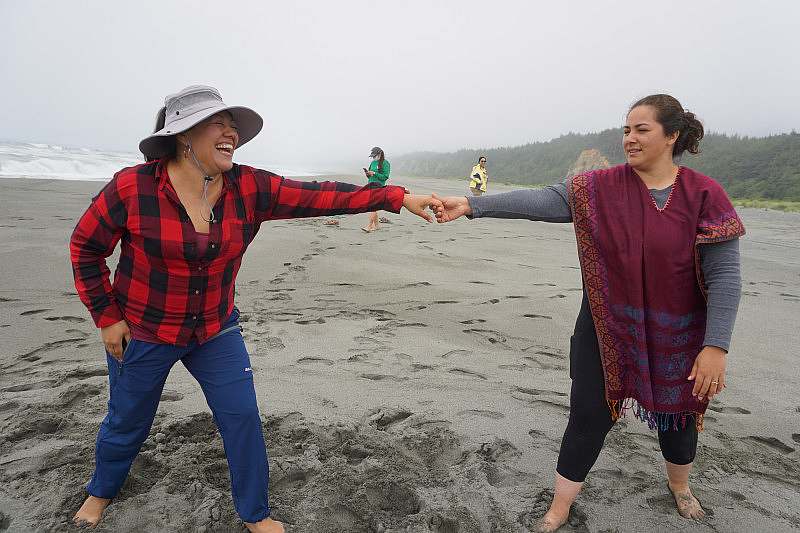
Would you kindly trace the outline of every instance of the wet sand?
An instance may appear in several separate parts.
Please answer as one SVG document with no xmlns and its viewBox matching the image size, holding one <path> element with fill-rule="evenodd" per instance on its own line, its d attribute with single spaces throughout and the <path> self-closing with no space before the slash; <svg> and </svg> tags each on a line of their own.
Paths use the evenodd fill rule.
<svg viewBox="0 0 800 533">
<path fill-rule="evenodd" d="M 523 532 L 546 508 L 569 403 L 568 342 L 582 295 L 572 226 L 504 220 L 458 221 L 448 225 L 429 225 L 404 211 L 372 235 L 359 230 L 368 216 L 339 217 L 340 226 L 325 226 L 321 218 L 265 223 L 245 257 L 237 282 L 237 301 L 254 372 L 270 458 L 272 516 L 287 523 L 291 532 Z M 800 321 L 800 215 L 742 209 L 748 234 L 742 241 L 744 293 L 729 360 L 728 388 L 709 408 L 692 482 L 710 517 L 698 524 L 679 518 L 666 488 L 656 435 L 635 419 L 624 419 L 614 428 L 564 531 L 790 531 L 800 529 L 800 368 L 797 364 L 797 325 Z M 8 179 L 0 182 L 0 531 L 63 531 L 84 497 L 82 488 L 92 473 L 94 437 L 107 405 L 107 371 L 100 337 L 74 291 L 67 246 L 72 227 L 102 183 Z M 111 505 L 98 531 L 243 531 L 232 507 L 227 468 L 221 443 L 198 385 L 181 365 L 173 367 L 153 429 L 120 496 Z M 464 193 L 465 183 L 430 179 L 392 179 L 418 192 Z"/>
</svg>

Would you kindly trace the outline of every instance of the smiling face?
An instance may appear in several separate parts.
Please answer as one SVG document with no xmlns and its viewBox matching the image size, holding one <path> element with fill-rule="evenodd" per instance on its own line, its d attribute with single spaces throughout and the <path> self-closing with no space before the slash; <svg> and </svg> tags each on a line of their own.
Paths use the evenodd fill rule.
<svg viewBox="0 0 800 533">
<path fill-rule="evenodd" d="M 623 131 L 623 146 L 627 162 L 635 169 L 647 169 L 666 158 L 672 160 L 673 147 L 678 136 L 677 132 L 670 135 L 665 135 L 663 126 L 658 122 L 655 108 L 648 105 L 633 107 L 628 114 Z"/>
<path fill-rule="evenodd" d="M 184 134 L 178 135 L 178 141 L 185 146 L 190 141 L 192 149 L 200 163 L 209 175 L 213 176 L 231 169 L 233 165 L 232 158 L 235 149 L 239 141 L 238 127 L 231 114 L 226 111 L 212 116 L 193 127 Z"/>
</svg>

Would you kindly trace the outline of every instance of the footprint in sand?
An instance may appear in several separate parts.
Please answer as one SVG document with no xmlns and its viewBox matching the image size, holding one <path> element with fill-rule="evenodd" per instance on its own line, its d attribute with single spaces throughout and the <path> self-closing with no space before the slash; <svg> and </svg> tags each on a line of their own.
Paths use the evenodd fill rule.
<svg viewBox="0 0 800 533">
<path fill-rule="evenodd" d="M 552 319 L 552 317 L 547 315 L 531 314 L 523 314 L 523 317 L 535 319 Z"/>
<path fill-rule="evenodd" d="M 59 317 L 45 317 L 44 319 L 48 321 L 63 321 L 71 323 L 82 323 L 87 320 L 81 317 L 71 316 L 61 316 Z"/>
<path fill-rule="evenodd" d="M 334 362 L 328 359 L 316 357 L 312 357 L 303 357 L 297 360 L 298 363 L 321 364 L 325 364 L 323 365 L 329 366 L 334 364 Z"/>
<path fill-rule="evenodd" d="M 502 413 L 488 410 L 474 409 L 468 409 L 470 410 L 465 410 L 455 413 L 459 416 L 477 416 L 485 418 L 496 419 L 500 419 L 506 416 Z"/>
<path fill-rule="evenodd" d="M 517 387 L 511 392 L 511 396 L 516 399 L 531 404 L 540 404 L 555 408 L 559 411 L 565 414 L 569 414 L 569 406 L 556 401 L 540 398 L 543 395 L 552 395 L 562 397 L 568 396 L 566 394 L 555 391 L 549 391 L 534 389 L 530 389 L 522 387 Z"/>
<path fill-rule="evenodd" d="M 432 370 L 436 368 L 436 366 L 419 363 L 412 363 L 411 367 L 413 372 L 424 370 Z"/>
<path fill-rule="evenodd" d="M 182 400 L 185 396 L 179 392 L 173 390 L 165 389 L 162 393 L 161 397 L 161 401 L 169 401 L 169 402 Z"/>
<path fill-rule="evenodd" d="M 495 304 L 499 303 L 500 300 L 496 298 L 493 298 L 486 301 L 482 302 L 482 304 Z"/>
<path fill-rule="evenodd" d="M 381 381 L 385 380 L 394 381 L 403 381 L 408 378 L 398 377 L 400 376 L 382 374 L 372 373 L 361 373 L 358 377 L 374 381 Z"/>
<path fill-rule="evenodd" d="M 19 403 L 14 400 L 0 403 L 0 414 L 13 411 L 19 408 Z M 2 531 L 2 528 L 0 528 L 0 531 Z"/>
<path fill-rule="evenodd" d="M 442 358 L 446 358 L 454 356 L 469 356 L 473 354 L 473 352 L 467 350 L 455 349 L 457 350 L 452 350 L 445 353 L 441 355 Z"/>
<path fill-rule="evenodd" d="M 537 354 L 535 355 L 540 355 L 556 359 L 566 359 L 566 355 L 559 351 L 543 350 L 539 350 L 533 353 Z M 528 348 L 522 350 L 526 352 Z"/>
<path fill-rule="evenodd" d="M 427 524 L 428 528 L 431 533 L 458 533 L 462 530 L 459 521 L 454 519 L 449 518 L 437 513 L 430 517 Z"/>
<path fill-rule="evenodd" d="M 17 302 L 21 301 L 21 300 L 13 298 L 1 297 L 0 298 L 0 303 L 11 302 Z"/>
<path fill-rule="evenodd" d="M 508 295 L 504 297 L 508 299 L 528 299 L 528 296 L 520 295 Z"/>
<path fill-rule="evenodd" d="M 502 365 L 498 365 L 498 368 L 505 370 L 524 371 L 529 366 L 522 364 L 500 364 Z"/>
<path fill-rule="evenodd" d="M 326 322 L 325 319 L 321 318 L 314 319 L 300 320 L 296 320 L 295 323 L 300 325 L 317 324 L 322 324 Z"/>
<path fill-rule="evenodd" d="M 506 343 L 507 339 L 504 335 L 499 332 L 494 330 L 482 329 L 466 329 L 462 332 L 475 335 L 492 344 L 498 344 L 507 347 Z"/>
<path fill-rule="evenodd" d="M 795 450 L 778 439 L 774 437 L 756 436 L 749 436 L 748 438 L 758 443 L 768 447 L 779 452 L 783 454 L 788 454 L 794 452 Z"/>
<path fill-rule="evenodd" d="M 403 421 L 413 415 L 413 413 L 407 410 L 400 408 L 380 408 L 371 410 L 367 414 L 367 419 L 370 424 L 374 425 L 379 429 L 385 429 L 390 426 Z"/>
<path fill-rule="evenodd" d="M 45 312 L 53 310 L 51 309 L 34 309 L 36 310 L 31 310 L 20 313 L 20 316 L 29 316 L 42 313 Z"/>
<path fill-rule="evenodd" d="M 460 302 L 453 300 L 438 300 L 431 303 L 436 304 L 442 305 L 445 304 L 456 304 L 460 303 Z"/>
<path fill-rule="evenodd" d="M 567 397 L 567 394 L 562 392 L 550 390 L 536 389 L 516 386 L 515 391 L 525 395 L 535 396 L 546 395 L 551 395 L 563 397 Z"/>
<path fill-rule="evenodd" d="M 456 367 L 448 370 L 449 373 L 475 378 L 483 380 L 489 379 L 484 375 L 475 371 L 469 370 L 470 369 L 458 368 Z"/>
<path fill-rule="evenodd" d="M 52 387 L 56 382 L 52 380 L 42 380 L 38 381 L 16 385 L 2 389 L 0 389 L 0 392 L 21 392 L 33 390 L 38 390 Z"/>
<path fill-rule="evenodd" d="M 263 341 L 268 349 L 275 350 L 280 350 L 285 348 L 285 345 L 282 340 L 278 337 L 266 337 Z"/>
<path fill-rule="evenodd" d="M 84 340 L 84 336 L 80 338 L 64 339 L 65 340 L 50 342 L 45 344 L 26 353 L 19 356 L 19 359 L 31 362 L 40 360 L 41 358 L 39 354 L 45 352 L 50 351 L 66 344 L 77 343 Z"/>
<path fill-rule="evenodd" d="M 463 324 L 468 325 L 478 324 L 487 322 L 483 319 L 471 319 L 469 320 L 462 321 L 459 323 Z"/>
<path fill-rule="evenodd" d="M 800 434 L 796 433 L 791 435 L 794 442 L 800 443 Z"/>
<path fill-rule="evenodd" d="M 482 281 L 475 280 L 473 281 L 468 281 L 468 283 L 472 284 L 489 285 L 493 285 L 493 283 Z"/>
<path fill-rule="evenodd" d="M 61 406 L 70 407 L 86 399 L 96 397 L 105 393 L 105 386 L 90 384 L 79 383 L 70 386 L 70 387 L 59 395 L 59 402 Z"/>
<path fill-rule="evenodd" d="M 83 380 L 91 377 L 104 376 L 108 375 L 108 368 L 104 365 L 97 365 L 99 366 L 87 367 L 81 367 L 67 371 L 61 378 L 62 383 L 63 382 L 74 380 Z"/>
<path fill-rule="evenodd" d="M 421 282 L 416 282 L 403 285 L 401 288 L 409 288 L 427 286 L 431 286 L 431 283 L 426 281 L 419 281 Z"/>
<path fill-rule="evenodd" d="M 713 405 L 709 405 L 708 409 L 715 412 L 725 414 L 752 414 L 749 410 L 743 408 L 737 407 L 725 406 Z"/>
</svg>

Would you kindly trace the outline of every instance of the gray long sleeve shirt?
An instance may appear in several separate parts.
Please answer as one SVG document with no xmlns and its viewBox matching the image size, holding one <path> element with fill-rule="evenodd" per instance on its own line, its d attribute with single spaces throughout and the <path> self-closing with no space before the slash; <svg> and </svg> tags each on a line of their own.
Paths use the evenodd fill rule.
<svg viewBox="0 0 800 533">
<path fill-rule="evenodd" d="M 699 250 L 701 267 L 708 291 L 706 331 L 704 345 L 718 347 L 728 351 L 741 295 L 741 280 L 739 238 L 727 241 L 702 245 Z M 468 198 L 473 218 L 486 217 L 520 219 L 558 223 L 572 222 L 572 215 L 568 201 L 567 180 L 541 189 L 518 190 L 500 194 Z M 667 189 L 650 191 L 659 208 L 663 208 L 673 187 Z"/>
</svg>

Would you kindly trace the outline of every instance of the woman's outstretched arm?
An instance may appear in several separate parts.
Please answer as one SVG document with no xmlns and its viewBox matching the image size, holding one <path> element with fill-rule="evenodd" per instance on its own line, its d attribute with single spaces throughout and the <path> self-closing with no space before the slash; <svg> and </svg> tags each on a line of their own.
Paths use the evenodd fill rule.
<svg viewBox="0 0 800 533">
<path fill-rule="evenodd" d="M 572 222 L 572 217 L 567 198 L 567 186 L 566 181 L 539 189 L 530 189 L 518 190 L 505 193 L 475 197 L 452 197 L 442 198 L 443 208 L 437 212 L 437 222 L 448 222 L 463 216 L 471 218 L 496 218 L 527 219 L 537 221 L 560 223 Z"/>
<path fill-rule="evenodd" d="M 396 186 L 378 187 L 368 185 L 361 187 L 350 184 L 330 181 L 318 182 L 306 182 L 287 179 L 265 171 L 255 170 L 257 216 L 261 221 L 268 220 L 352 214 L 382 210 L 399 213 L 402 207 L 430 222 L 433 217 L 425 212 L 426 208 L 441 205 L 438 201 L 429 196 L 406 194 L 405 188 Z"/>
</svg>

